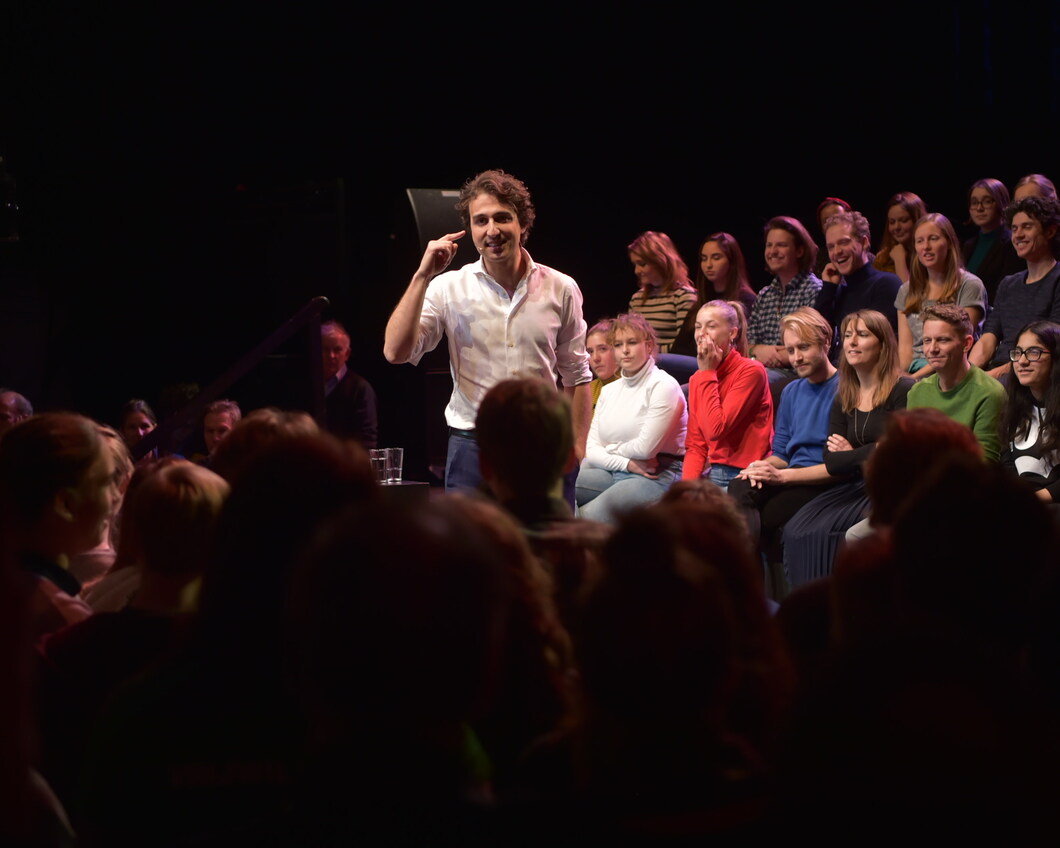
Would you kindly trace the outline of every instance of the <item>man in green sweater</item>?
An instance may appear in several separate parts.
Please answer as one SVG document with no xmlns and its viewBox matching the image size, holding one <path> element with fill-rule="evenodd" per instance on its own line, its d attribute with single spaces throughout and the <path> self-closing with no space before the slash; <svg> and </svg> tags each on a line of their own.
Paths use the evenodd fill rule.
<svg viewBox="0 0 1060 848">
<path fill-rule="evenodd" d="M 973 345 L 972 326 L 965 310 L 953 304 L 938 304 L 924 309 L 924 355 L 935 370 L 934 374 L 919 381 L 909 390 L 907 407 L 933 407 L 970 428 L 978 440 L 987 459 L 997 461 L 1000 455 L 1000 443 L 997 426 L 1005 394 L 1000 382 L 969 362 L 968 354 Z"/>
</svg>

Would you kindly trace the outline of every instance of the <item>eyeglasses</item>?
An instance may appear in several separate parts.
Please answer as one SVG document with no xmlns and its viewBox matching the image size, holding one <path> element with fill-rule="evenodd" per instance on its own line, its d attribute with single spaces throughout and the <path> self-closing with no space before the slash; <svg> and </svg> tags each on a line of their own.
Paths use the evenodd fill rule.
<svg viewBox="0 0 1060 848">
<path fill-rule="evenodd" d="M 1022 349 L 1017 347 L 1010 350 L 1009 357 L 1013 363 L 1018 362 L 1021 356 L 1026 356 L 1027 360 L 1031 362 L 1038 361 L 1043 354 L 1049 355 L 1049 351 L 1043 349 L 1038 347 L 1033 347 Z"/>
<path fill-rule="evenodd" d="M 974 208 L 978 207 L 983 208 L 989 208 L 996 205 L 995 199 L 991 197 L 984 197 L 982 198 L 972 198 L 969 202 L 969 207 Z"/>
</svg>

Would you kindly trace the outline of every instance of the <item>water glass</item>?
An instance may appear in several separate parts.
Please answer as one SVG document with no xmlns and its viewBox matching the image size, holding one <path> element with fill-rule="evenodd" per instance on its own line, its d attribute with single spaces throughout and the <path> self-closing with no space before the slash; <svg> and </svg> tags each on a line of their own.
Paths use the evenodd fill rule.
<svg viewBox="0 0 1060 848">
<path fill-rule="evenodd" d="M 373 449 L 369 451 L 373 470 L 377 481 L 382 484 L 388 482 L 388 449 Z"/>
<path fill-rule="evenodd" d="M 393 484 L 402 482 L 403 456 L 403 448 L 399 447 L 386 448 L 386 472 L 387 482 Z"/>
</svg>

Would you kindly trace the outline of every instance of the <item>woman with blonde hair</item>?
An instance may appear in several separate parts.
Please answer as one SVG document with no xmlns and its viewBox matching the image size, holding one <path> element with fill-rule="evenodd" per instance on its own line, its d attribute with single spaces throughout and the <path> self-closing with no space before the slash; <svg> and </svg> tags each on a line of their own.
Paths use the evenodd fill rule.
<svg viewBox="0 0 1060 848">
<path fill-rule="evenodd" d="M 654 331 L 644 316 L 634 312 L 617 316 L 608 335 L 619 365 L 621 377 L 603 388 L 591 422 L 585 454 L 576 482 L 576 502 L 580 516 L 610 523 L 631 507 L 657 501 L 672 482 L 681 478 L 686 435 L 687 413 L 685 397 L 677 381 L 657 366 L 653 356 L 656 344 Z"/>
<path fill-rule="evenodd" d="M 747 358 L 746 319 L 739 301 L 711 300 L 698 310 L 695 321 L 699 368 L 689 382 L 689 416 L 683 479 L 694 479 L 705 475 L 722 489 L 727 489 L 729 481 L 753 461 L 766 457 L 770 452 L 773 433 L 773 407 L 767 372 L 763 363 Z"/>
<path fill-rule="evenodd" d="M 909 280 L 911 262 L 913 251 L 913 233 L 917 222 L 927 211 L 925 204 L 915 193 L 902 191 L 892 196 L 887 204 L 887 225 L 883 235 L 879 250 L 873 263 L 877 269 L 894 273 L 904 282 Z"/>
<path fill-rule="evenodd" d="M 964 269 L 960 244 L 951 223 L 941 213 L 928 213 L 917 222 L 913 238 L 915 249 L 910 278 L 899 290 L 895 303 L 899 316 L 898 328 L 899 364 L 903 372 L 917 380 L 934 372 L 923 356 L 923 310 L 937 303 L 954 303 L 966 311 L 977 336 L 987 310 L 987 293 L 982 280 Z"/>
<path fill-rule="evenodd" d="M 809 501 L 785 525 L 783 536 L 785 568 L 792 588 L 814 579 L 830 575 L 839 544 L 847 529 L 865 517 L 869 504 L 865 489 L 863 471 L 866 460 L 871 456 L 892 412 L 906 407 L 906 396 L 915 381 L 900 373 L 896 338 L 887 318 L 875 310 L 859 310 L 846 316 L 841 326 L 843 353 L 839 366 L 839 384 L 829 417 L 829 432 L 824 451 L 824 463 L 830 475 L 843 481 Z"/>
<path fill-rule="evenodd" d="M 640 287 L 630 299 L 629 310 L 644 316 L 655 331 L 659 353 L 667 353 L 697 298 L 696 291 L 689 279 L 688 268 L 669 236 L 662 232 L 646 231 L 629 244 L 627 250 Z"/>
</svg>

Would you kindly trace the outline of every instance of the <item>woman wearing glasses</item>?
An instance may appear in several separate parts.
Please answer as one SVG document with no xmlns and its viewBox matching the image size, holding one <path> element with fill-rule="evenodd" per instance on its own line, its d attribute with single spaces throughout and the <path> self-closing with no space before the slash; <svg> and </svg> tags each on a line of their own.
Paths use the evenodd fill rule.
<svg viewBox="0 0 1060 848">
<path fill-rule="evenodd" d="M 1060 325 L 1047 321 L 1036 321 L 1027 325 L 1019 335 L 1016 346 L 1010 351 L 1014 379 L 1007 380 L 1006 399 L 1001 418 L 1002 464 L 1035 488 L 1039 498 L 1047 503 L 1060 503 L 1060 368 L 1055 368 L 1054 363 L 1060 349 Z"/>
<path fill-rule="evenodd" d="M 1011 234 L 1004 222 L 1003 213 L 1010 200 L 1008 189 L 997 179 L 985 178 L 974 182 L 968 193 L 969 223 L 978 228 L 976 235 L 964 242 L 962 249 L 962 257 L 965 268 L 984 282 L 991 305 L 999 282 L 1003 277 L 1020 272 L 1025 267 L 1016 254 L 1011 241 Z"/>
</svg>

